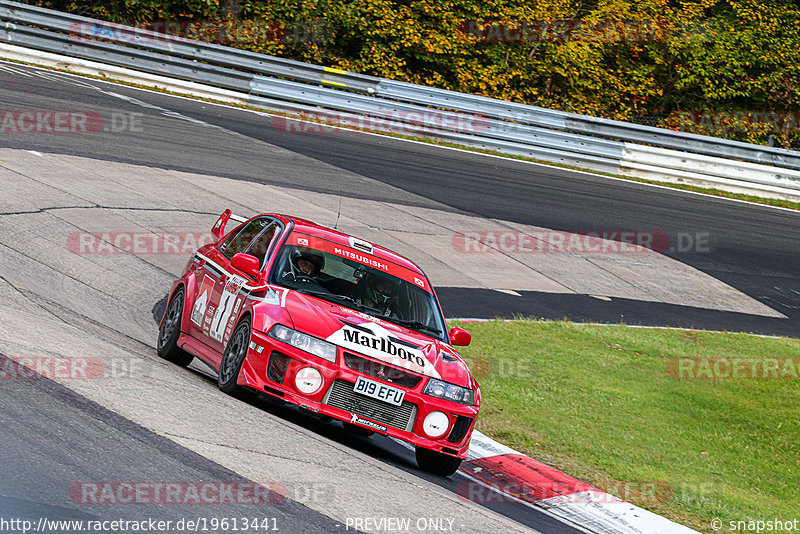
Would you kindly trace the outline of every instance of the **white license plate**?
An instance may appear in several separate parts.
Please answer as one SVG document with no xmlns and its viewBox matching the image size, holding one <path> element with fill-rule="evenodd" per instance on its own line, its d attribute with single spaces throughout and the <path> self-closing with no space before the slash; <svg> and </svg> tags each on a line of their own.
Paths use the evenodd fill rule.
<svg viewBox="0 0 800 534">
<path fill-rule="evenodd" d="M 354 387 L 354 392 L 358 393 L 395 405 L 401 405 L 403 401 L 405 392 L 399 389 L 371 380 L 359 376 Z"/>
</svg>

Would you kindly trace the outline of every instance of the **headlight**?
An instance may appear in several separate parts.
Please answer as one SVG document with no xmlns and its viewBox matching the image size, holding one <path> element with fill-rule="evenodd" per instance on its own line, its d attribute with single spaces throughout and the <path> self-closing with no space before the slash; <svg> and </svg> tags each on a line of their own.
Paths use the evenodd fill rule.
<svg viewBox="0 0 800 534">
<path fill-rule="evenodd" d="M 430 378 L 423 392 L 429 395 L 464 404 L 472 405 L 474 401 L 474 391 L 470 389 L 459 386 L 436 379 Z"/>
<path fill-rule="evenodd" d="M 299 349 L 331 362 L 336 363 L 337 346 L 327 342 L 306 334 L 302 333 L 277 323 L 270 331 L 268 335 L 273 338 L 293 346 Z"/>
</svg>

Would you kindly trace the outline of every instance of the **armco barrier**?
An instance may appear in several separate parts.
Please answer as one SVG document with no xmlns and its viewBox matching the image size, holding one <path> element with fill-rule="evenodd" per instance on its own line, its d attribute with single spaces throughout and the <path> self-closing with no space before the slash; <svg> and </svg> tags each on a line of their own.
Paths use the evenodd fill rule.
<svg viewBox="0 0 800 534">
<path fill-rule="evenodd" d="M 0 0 L 0 43 L 118 66 L 175 80 L 184 80 L 233 92 L 237 99 L 255 106 L 331 119 L 331 112 L 372 117 L 371 130 L 407 132 L 420 123 L 419 116 L 435 112 L 445 119 L 425 126 L 419 135 L 474 147 L 607 172 L 663 181 L 691 183 L 800 201 L 800 152 L 597 118 L 358 74 L 110 23 L 8 1 Z M 468 131 L 452 126 L 466 120 L 481 121 L 482 127 Z"/>
</svg>

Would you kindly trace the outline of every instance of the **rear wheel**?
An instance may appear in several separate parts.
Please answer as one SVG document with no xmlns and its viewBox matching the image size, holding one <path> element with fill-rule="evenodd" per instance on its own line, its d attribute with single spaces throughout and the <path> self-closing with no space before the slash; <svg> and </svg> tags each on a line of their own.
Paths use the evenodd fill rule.
<svg viewBox="0 0 800 534">
<path fill-rule="evenodd" d="M 241 397 L 246 393 L 245 389 L 238 385 L 237 381 L 239 374 L 247 353 L 250 340 L 250 321 L 248 317 L 237 326 L 227 344 L 225 350 L 218 373 L 218 388 L 224 392 L 234 396 Z"/>
<path fill-rule="evenodd" d="M 461 459 L 419 447 L 416 447 L 416 458 L 418 465 L 422 470 L 438 475 L 447 477 L 455 473 L 462 463 Z"/>
<path fill-rule="evenodd" d="M 177 346 L 177 341 L 180 334 L 180 326 L 183 314 L 184 300 L 184 291 L 182 287 L 175 292 L 169 303 L 166 310 L 160 326 L 157 347 L 157 352 L 160 357 L 180 366 L 187 367 L 194 357 Z"/>
</svg>

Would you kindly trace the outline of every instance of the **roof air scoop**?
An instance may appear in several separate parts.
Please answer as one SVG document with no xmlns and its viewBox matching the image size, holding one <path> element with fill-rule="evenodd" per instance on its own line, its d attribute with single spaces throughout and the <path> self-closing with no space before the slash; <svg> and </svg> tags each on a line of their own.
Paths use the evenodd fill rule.
<svg viewBox="0 0 800 534">
<path fill-rule="evenodd" d="M 349 237 L 349 242 L 351 247 L 355 249 L 369 254 L 373 254 L 373 245 L 370 243 L 359 239 L 354 237 Z"/>
</svg>

